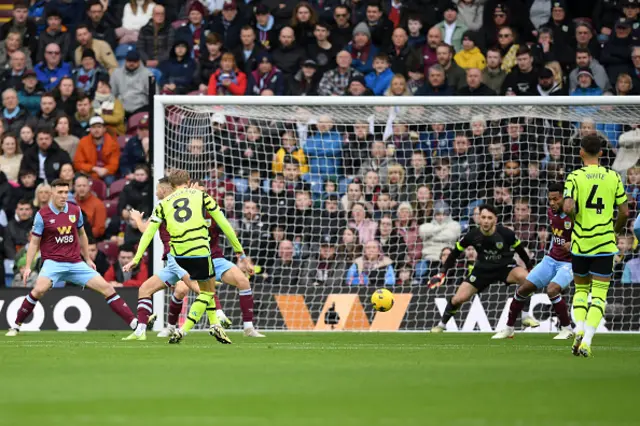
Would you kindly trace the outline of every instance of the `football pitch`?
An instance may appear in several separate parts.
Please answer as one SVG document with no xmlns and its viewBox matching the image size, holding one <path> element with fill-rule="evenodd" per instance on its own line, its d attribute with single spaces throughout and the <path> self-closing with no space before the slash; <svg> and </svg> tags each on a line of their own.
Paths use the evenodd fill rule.
<svg viewBox="0 0 640 426">
<path fill-rule="evenodd" d="M 638 404 L 640 393 L 640 335 L 596 335 L 593 359 L 576 358 L 569 353 L 570 341 L 553 341 L 550 335 L 521 333 L 513 340 L 493 342 L 487 334 L 349 333 L 268 333 L 266 339 L 249 339 L 232 332 L 233 345 L 220 345 L 206 333 L 190 334 L 180 345 L 171 345 L 151 334 L 146 342 L 120 342 L 127 332 L 54 333 L 24 333 L 15 338 L 0 337 L 0 425 L 54 426 L 149 425 L 157 426 L 208 425 L 348 426 L 363 425 L 469 425 L 474 426 L 523 425 L 640 425 Z"/>
</svg>

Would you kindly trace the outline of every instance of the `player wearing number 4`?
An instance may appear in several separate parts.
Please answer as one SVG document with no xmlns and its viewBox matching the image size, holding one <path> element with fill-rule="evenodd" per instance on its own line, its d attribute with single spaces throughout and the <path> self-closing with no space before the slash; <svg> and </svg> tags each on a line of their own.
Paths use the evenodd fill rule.
<svg viewBox="0 0 640 426">
<path fill-rule="evenodd" d="M 563 186 L 557 182 L 549 186 L 549 206 L 548 215 L 553 235 L 549 253 L 544 258 L 528 275 L 524 284 L 518 287 L 511 303 L 506 328 L 494 335 L 492 339 L 500 339 L 511 338 L 515 335 L 514 327 L 517 316 L 520 314 L 525 303 L 536 290 L 547 287 L 547 293 L 560 322 L 560 332 L 554 339 L 569 339 L 574 336 L 567 307 L 561 292 L 568 287 L 573 279 L 571 264 L 571 256 L 570 247 L 571 243 L 572 221 L 562 210 L 563 206 Z"/>
<path fill-rule="evenodd" d="M 580 153 L 584 166 L 570 174 L 567 178 L 564 189 L 564 212 L 574 218 L 574 224 L 571 249 L 575 288 L 573 300 L 573 312 L 576 325 L 576 334 L 572 347 L 572 353 L 577 356 L 589 357 L 592 353 L 591 344 L 597 328 L 604 315 L 608 290 L 613 269 L 614 257 L 618 252 L 615 235 L 625 228 L 629 213 L 626 194 L 619 173 L 599 165 L 599 158 L 602 154 L 600 139 L 596 136 L 587 136 L 582 139 Z M 618 206 L 618 215 L 614 225 L 614 206 Z M 589 293 L 592 298 L 589 305 Z"/>
<path fill-rule="evenodd" d="M 104 295 L 110 308 L 132 328 L 136 328 L 137 320 L 125 302 L 94 268 L 96 268 L 89 255 L 88 241 L 83 225 L 83 218 L 81 210 L 77 205 L 67 201 L 69 190 L 69 183 L 61 180 L 55 180 L 51 183 L 52 191 L 52 200 L 37 213 L 35 218 L 30 241 L 27 251 L 26 266 L 23 276 L 25 283 L 31 272 L 30 267 L 39 249 L 44 262 L 35 286 L 25 298 L 18 312 L 15 322 L 16 326 L 5 335 L 12 337 L 18 334 L 20 326 L 30 315 L 38 302 L 51 287 L 53 282 L 69 282 L 87 287 Z"/>
<path fill-rule="evenodd" d="M 531 269 L 531 262 L 529 257 L 515 233 L 506 227 L 497 224 L 497 213 L 494 207 L 488 204 L 484 204 L 479 207 L 480 213 L 480 228 L 469 231 L 457 244 L 446 260 L 441 272 L 433 277 L 430 281 L 430 288 L 439 287 L 444 283 L 447 273 L 454 265 L 458 256 L 469 246 L 474 246 L 478 254 L 478 260 L 447 305 L 440 321 L 430 332 L 436 333 L 443 332 L 449 319 L 453 317 L 461 306 L 476 294 L 481 292 L 493 283 L 502 282 L 509 284 L 522 284 L 527 276 L 527 270 Z M 536 327 L 540 324 L 532 317 L 525 315 L 522 319 L 523 326 Z M 517 267 L 514 259 L 514 250 L 518 254 L 528 268 Z"/>
<path fill-rule="evenodd" d="M 215 274 L 209 246 L 209 231 L 204 214 L 205 209 L 225 233 L 236 253 L 242 257 L 243 251 L 233 229 L 216 203 L 209 195 L 195 188 L 189 188 L 190 177 L 187 171 L 175 170 L 169 175 L 169 182 L 175 191 L 162 200 L 156 207 L 147 228 L 143 234 L 136 254 L 131 262 L 122 268 L 126 272 L 137 264 L 163 222 L 170 237 L 170 252 L 167 257 L 167 265 L 159 274 L 168 274 L 174 283 L 181 280 L 198 295 L 196 302 L 206 307 L 213 298 L 215 290 Z M 156 292 L 165 287 L 165 280 L 155 274 L 140 287 L 138 305 L 138 328 L 124 340 L 146 340 L 146 330 L 148 321 L 154 318 L 151 297 Z M 224 341 L 229 340 L 222 328 L 218 326 L 216 338 Z"/>
</svg>

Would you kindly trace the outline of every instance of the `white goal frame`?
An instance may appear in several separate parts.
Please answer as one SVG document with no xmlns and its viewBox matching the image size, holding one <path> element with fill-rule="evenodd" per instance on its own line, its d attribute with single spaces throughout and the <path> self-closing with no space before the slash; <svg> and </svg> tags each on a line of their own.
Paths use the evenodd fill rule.
<svg viewBox="0 0 640 426">
<path fill-rule="evenodd" d="M 271 97 L 251 96 L 155 95 L 153 99 L 153 157 L 152 162 L 154 173 L 153 187 L 154 191 L 154 206 L 158 201 L 156 195 L 157 181 L 165 166 L 165 144 L 166 140 L 165 129 L 166 123 L 165 106 L 231 106 L 236 105 L 253 106 L 347 107 L 351 106 L 410 107 L 428 106 L 433 107 L 483 107 L 551 107 L 555 106 L 562 107 L 640 106 L 640 96 L 569 96 L 547 97 L 525 96 L 520 97 L 512 96 L 476 97 L 461 96 L 443 97 L 367 97 L 275 96 Z M 154 308 L 159 317 L 154 326 L 154 330 L 163 329 L 166 312 L 164 289 L 153 296 Z M 163 253 L 163 246 L 157 235 L 153 242 L 154 254 L 153 262 L 154 272 L 163 268 L 163 262 L 158 253 Z M 640 122 L 640 115 L 636 121 Z"/>
</svg>

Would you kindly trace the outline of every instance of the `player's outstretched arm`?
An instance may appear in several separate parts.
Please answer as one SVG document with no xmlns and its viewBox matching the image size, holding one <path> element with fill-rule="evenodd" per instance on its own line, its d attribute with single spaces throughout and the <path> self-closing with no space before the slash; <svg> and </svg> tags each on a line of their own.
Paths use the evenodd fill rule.
<svg viewBox="0 0 640 426">
<path fill-rule="evenodd" d="M 447 258 L 443 266 L 441 267 L 440 272 L 432 277 L 429 282 L 429 289 L 440 287 L 445 282 L 448 271 L 454 266 L 459 256 L 464 250 L 459 241 Z"/>
</svg>

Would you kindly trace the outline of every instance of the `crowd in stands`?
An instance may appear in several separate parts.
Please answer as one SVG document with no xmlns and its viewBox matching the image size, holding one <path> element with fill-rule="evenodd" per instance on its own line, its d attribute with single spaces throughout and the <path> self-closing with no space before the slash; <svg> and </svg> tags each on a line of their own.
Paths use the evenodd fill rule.
<svg viewBox="0 0 640 426">
<path fill-rule="evenodd" d="M 0 27 L 0 284 L 23 286 L 20 276 L 34 215 L 52 196 L 48 182 L 61 177 L 71 184 L 70 199 L 81 206 L 98 270 L 116 285 L 138 286 L 149 276 L 147 263 L 126 274 L 120 267 L 132 258 L 140 233 L 128 213 L 133 208 L 148 216 L 153 206 L 153 186 L 150 178 L 149 93 L 153 75 L 159 94 L 218 96 L 559 96 L 640 95 L 640 0 L 369 0 L 129 0 L 17 0 L 11 20 Z M 477 206 L 483 199 L 498 206 L 501 221 L 513 228 L 538 259 L 550 242 L 546 219 L 546 184 L 559 181 L 580 165 L 579 146 L 582 136 L 596 134 L 603 140 L 603 165 L 612 166 L 622 140 L 640 140 L 636 126 L 610 123 L 553 121 L 527 117 L 497 120 L 477 115 L 464 122 L 371 124 L 365 120 L 346 124 L 335 115 L 323 115 L 308 123 L 249 121 L 214 113 L 208 133 L 196 135 L 170 122 L 187 140 L 170 147 L 169 166 L 185 168 L 208 185 L 260 269 L 257 279 L 280 285 L 420 285 L 439 266 L 461 234 L 477 221 Z M 616 269 L 618 283 L 640 282 L 640 261 L 634 258 L 634 238 L 621 234 Z M 633 209 L 640 194 L 640 167 L 623 170 Z M 471 248 L 460 261 L 460 271 L 473 264 L 476 255 Z"/>
</svg>

